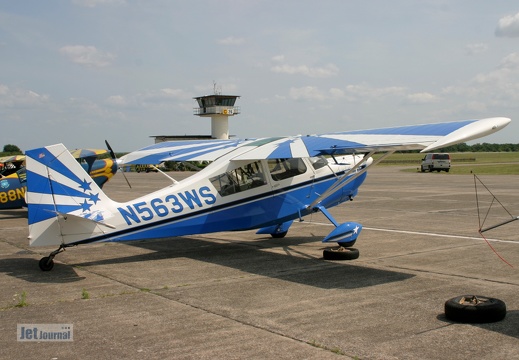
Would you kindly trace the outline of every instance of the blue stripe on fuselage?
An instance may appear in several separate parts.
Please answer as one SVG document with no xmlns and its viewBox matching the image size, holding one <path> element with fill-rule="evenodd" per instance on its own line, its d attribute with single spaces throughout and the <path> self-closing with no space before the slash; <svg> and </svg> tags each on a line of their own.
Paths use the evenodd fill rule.
<svg viewBox="0 0 519 360">
<path fill-rule="evenodd" d="M 244 230 L 263 227 L 293 219 L 310 214 L 314 209 L 305 209 L 305 204 L 310 203 L 328 188 L 330 184 L 336 181 L 335 175 L 331 175 L 316 181 L 312 180 L 227 203 L 202 209 L 172 218 L 168 218 L 154 222 L 145 222 L 120 231 L 76 242 L 73 244 L 80 244 L 101 241 L 122 241 L 137 240 L 145 238 L 155 238 L 180 236 L 214 232 Z M 327 198 L 322 202 L 328 206 L 334 206 L 348 198 L 350 194 L 354 194 L 367 175 L 365 172 L 332 198 Z M 297 199 L 306 199 L 304 203 Z"/>
</svg>

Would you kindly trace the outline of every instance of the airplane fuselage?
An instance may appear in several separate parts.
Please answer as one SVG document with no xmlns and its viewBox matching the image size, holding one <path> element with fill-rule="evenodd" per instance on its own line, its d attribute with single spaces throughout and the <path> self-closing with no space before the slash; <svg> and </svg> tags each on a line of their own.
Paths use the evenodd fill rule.
<svg viewBox="0 0 519 360">
<path fill-rule="evenodd" d="M 319 172 L 307 168 L 307 172 L 282 181 L 276 181 L 271 178 L 262 186 L 243 190 L 226 196 L 221 196 L 212 185 L 208 176 L 207 180 L 182 182 L 147 196 L 117 206 L 117 211 L 131 232 L 123 231 L 120 235 L 112 234 L 118 240 L 126 240 L 139 239 L 143 237 L 165 237 L 223 231 L 229 231 L 253 229 L 264 227 L 303 217 L 315 211 L 307 206 L 336 181 L 336 177 L 328 167 Z M 337 193 L 323 201 L 325 207 L 330 207 L 351 199 L 357 194 L 357 189 L 364 181 L 366 172 Z M 338 175 L 344 175 L 343 169 Z"/>
<path fill-rule="evenodd" d="M 94 231 L 89 239 L 79 239 L 85 235 L 68 229 L 67 222 L 72 219 L 62 220 L 61 232 L 65 244 L 84 243 L 99 241 L 124 241 L 148 238 L 159 238 L 215 232 L 254 229 L 265 227 L 304 217 L 317 210 L 308 206 L 350 169 L 354 164 L 337 164 L 328 162 L 324 157 L 310 158 L 230 161 L 225 158 L 218 159 L 201 171 L 184 180 L 142 197 L 122 203 L 97 199 L 96 193 L 91 207 L 84 201 L 85 206 L 76 212 L 77 216 L 104 222 L 108 226 L 98 225 L 103 231 Z M 334 194 L 321 200 L 320 204 L 327 208 L 352 199 L 365 178 L 365 172 Z M 96 212 L 95 205 L 101 203 L 105 210 Z M 358 162 L 361 158 L 350 156 L 351 162 Z"/>
</svg>

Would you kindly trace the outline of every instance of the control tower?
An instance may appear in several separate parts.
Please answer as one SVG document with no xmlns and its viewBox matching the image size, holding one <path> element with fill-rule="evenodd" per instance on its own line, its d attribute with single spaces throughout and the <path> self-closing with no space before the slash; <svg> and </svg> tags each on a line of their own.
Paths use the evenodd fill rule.
<svg viewBox="0 0 519 360">
<path fill-rule="evenodd" d="M 229 116 L 233 116 L 240 113 L 239 107 L 235 106 L 235 101 L 241 96 L 215 94 L 193 98 L 197 101 L 199 107 L 194 109 L 194 115 L 202 117 L 211 117 L 211 137 L 214 139 L 229 139 L 229 127 L 228 120 Z"/>
</svg>

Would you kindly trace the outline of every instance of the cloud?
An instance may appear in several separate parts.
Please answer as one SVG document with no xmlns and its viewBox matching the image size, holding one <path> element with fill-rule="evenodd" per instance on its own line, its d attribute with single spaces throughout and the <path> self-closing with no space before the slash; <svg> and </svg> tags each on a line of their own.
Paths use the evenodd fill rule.
<svg viewBox="0 0 519 360">
<path fill-rule="evenodd" d="M 488 45 L 483 43 L 477 43 L 473 44 L 468 44 L 465 48 L 466 54 L 469 55 L 474 55 L 486 52 L 488 49 Z"/>
<path fill-rule="evenodd" d="M 136 94 L 130 96 L 116 95 L 109 96 L 105 101 L 105 104 L 115 108 L 135 109 L 164 108 L 180 107 L 189 109 L 195 106 L 192 94 L 181 89 L 165 88 L 162 89 L 152 90 Z"/>
<path fill-rule="evenodd" d="M 407 95 L 406 99 L 408 103 L 415 104 L 421 104 L 438 102 L 440 100 L 437 96 L 427 92 L 423 92 L 421 93 L 415 93 Z"/>
<path fill-rule="evenodd" d="M 100 51 L 96 47 L 92 46 L 74 45 L 69 46 L 65 46 L 59 49 L 60 53 L 65 56 L 69 58 L 72 62 L 88 67 L 105 67 L 111 65 L 116 56 L 107 52 Z"/>
<path fill-rule="evenodd" d="M 465 84 L 448 87 L 442 90 L 445 95 L 453 96 L 453 95 L 462 97 L 468 101 L 501 107 L 508 107 L 512 104 L 519 102 L 519 53 L 512 53 L 502 59 L 499 65 L 494 69 L 486 73 L 482 73 L 478 74 Z"/>
<path fill-rule="evenodd" d="M 478 74 L 474 77 L 473 82 L 480 86 L 488 86 L 490 87 L 495 86 L 500 86 L 504 84 L 511 84 L 516 82 L 516 79 L 519 74 L 519 53 L 511 53 L 501 60 L 499 66 L 495 69 L 487 73 Z"/>
<path fill-rule="evenodd" d="M 237 38 L 232 36 L 217 40 L 217 44 L 218 43 L 222 45 L 228 45 L 235 46 L 243 44 L 245 41 L 245 39 L 243 38 Z"/>
<path fill-rule="evenodd" d="M 499 68 L 502 69 L 506 70 L 513 71 L 519 70 L 519 53 L 515 52 L 517 53 L 512 53 L 507 56 L 502 60 L 500 65 Z"/>
<path fill-rule="evenodd" d="M 111 96 L 105 101 L 110 105 L 124 107 L 128 105 L 128 101 L 127 100 L 124 96 L 118 95 L 113 95 L 115 96 Z"/>
<path fill-rule="evenodd" d="M 6 107 L 17 108 L 32 108 L 40 106 L 49 102 L 49 96 L 39 94 L 31 90 L 23 89 L 12 89 L 5 85 L 0 83 L 0 106 Z"/>
<path fill-rule="evenodd" d="M 345 97 L 345 93 L 342 89 L 336 88 L 331 88 L 329 91 L 330 94 L 332 98 L 339 98 L 337 99 L 343 98 Z"/>
<path fill-rule="evenodd" d="M 407 102 L 414 103 L 420 103 L 433 102 L 439 100 L 434 95 L 427 93 L 419 93 L 407 95 L 405 87 L 372 87 L 366 84 L 359 84 L 355 85 L 347 85 L 344 89 L 338 88 L 330 88 L 327 92 L 319 89 L 313 86 L 299 87 L 301 88 L 292 87 L 289 91 L 289 97 L 294 100 L 315 100 L 319 101 L 330 100 L 345 100 L 351 102 L 358 102 L 368 100 L 373 100 L 380 99 L 386 96 L 394 96 L 406 99 Z"/>
<path fill-rule="evenodd" d="M 499 37 L 519 37 L 519 13 L 513 15 L 508 15 L 500 19 L 498 23 L 497 27 L 495 31 L 495 35 Z"/>
<path fill-rule="evenodd" d="M 346 90 L 349 94 L 365 98 L 375 98 L 383 96 L 391 95 L 395 95 L 399 96 L 403 95 L 405 91 L 405 87 L 396 87 L 398 86 L 378 88 L 371 87 L 366 84 L 361 84 L 357 85 L 347 85 Z"/>
<path fill-rule="evenodd" d="M 316 100 L 321 101 L 326 99 L 326 97 L 320 90 L 315 87 L 311 86 L 307 86 L 299 88 L 292 87 L 289 91 L 289 97 L 295 100 Z"/>
<path fill-rule="evenodd" d="M 73 0 L 72 3 L 79 6 L 93 8 L 99 5 L 125 5 L 127 1 L 123 0 Z"/>
<path fill-rule="evenodd" d="M 271 70 L 276 73 L 282 73 L 292 75 L 299 74 L 314 78 L 319 78 L 330 77 L 338 74 L 339 70 L 338 67 L 332 64 L 329 64 L 324 67 L 310 67 L 306 65 L 293 66 L 291 65 L 285 64 L 283 65 L 277 65 L 272 67 Z"/>
<path fill-rule="evenodd" d="M 159 101 L 175 99 L 185 100 L 186 99 L 192 99 L 192 94 L 188 93 L 181 89 L 164 88 L 157 90 L 148 92 L 142 95 L 141 97 L 146 100 Z"/>
</svg>

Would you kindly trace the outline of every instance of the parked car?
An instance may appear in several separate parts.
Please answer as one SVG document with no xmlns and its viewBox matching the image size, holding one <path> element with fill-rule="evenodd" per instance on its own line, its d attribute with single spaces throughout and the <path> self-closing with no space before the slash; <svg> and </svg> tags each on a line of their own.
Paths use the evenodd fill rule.
<svg viewBox="0 0 519 360">
<path fill-rule="evenodd" d="M 439 172 L 443 170 L 449 172 L 451 165 L 451 161 L 450 154 L 446 153 L 430 153 L 425 156 L 422 160 L 421 167 L 421 172 L 425 172 L 427 169 L 430 173 L 435 170 Z"/>
</svg>

